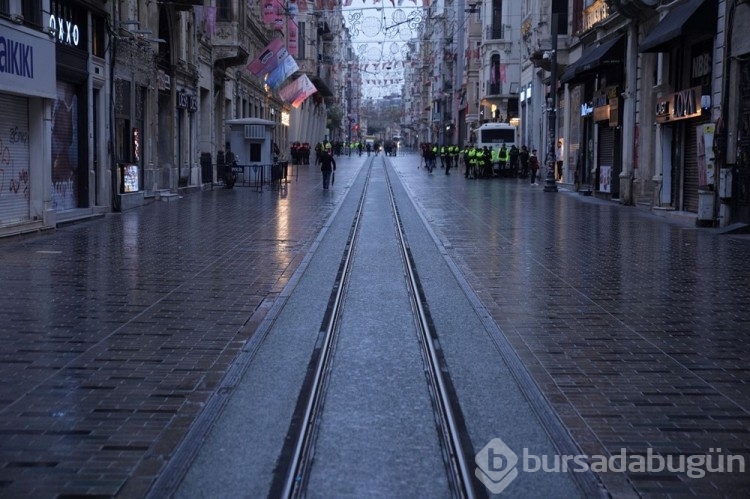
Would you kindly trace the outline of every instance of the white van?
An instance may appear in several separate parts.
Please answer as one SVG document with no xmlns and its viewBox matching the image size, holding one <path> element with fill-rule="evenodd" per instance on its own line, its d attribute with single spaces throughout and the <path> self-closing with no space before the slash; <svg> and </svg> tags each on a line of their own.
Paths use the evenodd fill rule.
<svg viewBox="0 0 750 499">
<path fill-rule="evenodd" d="M 505 123 L 492 123 L 485 123 L 475 130 L 476 138 L 475 146 L 482 148 L 486 146 L 497 149 L 504 144 L 508 150 L 513 145 L 517 145 L 517 137 L 518 131 L 516 126 Z"/>
</svg>

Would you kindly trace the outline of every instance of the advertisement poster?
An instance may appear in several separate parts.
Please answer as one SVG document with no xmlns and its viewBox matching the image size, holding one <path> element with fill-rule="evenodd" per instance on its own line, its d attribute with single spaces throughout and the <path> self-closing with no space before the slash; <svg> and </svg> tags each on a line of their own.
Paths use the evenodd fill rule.
<svg viewBox="0 0 750 499">
<path fill-rule="evenodd" d="M 599 187 L 599 192 L 611 193 L 611 184 L 612 166 L 600 166 Z"/>
<path fill-rule="evenodd" d="M 698 178 L 698 185 L 701 187 L 714 184 L 714 175 L 715 171 L 713 153 L 713 143 L 715 132 L 715 124 L 703 124 L 696 127 Z"/>
<path fill-rule="evenodd" d="M 279 0 L 264 0 L 263 5 L 263 22 L 270 28 L 279 30 L 283 29 L 284 13 L 284 4 Z"/>
<path fill-rule="evenodd" d="M 298 57 L 298 33 L 297 18 L 298 8 L 296 2 L 289 2 L 288 11 L 289 18 L 287 22 L 287 49 L 289 54 L 293 57 Z"/>
<path fill-rule="evenodd" d="M 125 193 L 137 192 L 139 189 L 139 169 L 138 165 L 132 164 L 122 165 L 122 192 Z"/>
</svg>

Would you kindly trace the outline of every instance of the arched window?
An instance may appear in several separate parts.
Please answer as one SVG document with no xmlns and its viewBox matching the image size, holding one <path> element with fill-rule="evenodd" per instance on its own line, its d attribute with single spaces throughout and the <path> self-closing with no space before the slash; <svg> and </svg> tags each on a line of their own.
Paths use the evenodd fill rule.
<svg viewBox="0 0 750 499">
<path fill-rule="evenodd" d="M 490 61 L 490 69 L 489 88 L 488 95 L 496 95 L 501 94 L 502 90 L 502 79 L 500 59 L 500 54 L 492 54 Z"/>
</svg>

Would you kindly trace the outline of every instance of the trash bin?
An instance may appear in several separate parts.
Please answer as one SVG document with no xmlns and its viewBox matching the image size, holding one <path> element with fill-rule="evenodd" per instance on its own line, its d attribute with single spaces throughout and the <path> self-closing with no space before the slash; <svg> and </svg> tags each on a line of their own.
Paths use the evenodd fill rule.
<svg viewBox="0 0 750 499">
<path fill-rule="evenodd" d="M 698 189 L 699 198 L 697 220 L 698 224 L 704 225 L 708 222 L 712 222 L 714 215 L 714 192 L 711 190 Z"/>
</svg>

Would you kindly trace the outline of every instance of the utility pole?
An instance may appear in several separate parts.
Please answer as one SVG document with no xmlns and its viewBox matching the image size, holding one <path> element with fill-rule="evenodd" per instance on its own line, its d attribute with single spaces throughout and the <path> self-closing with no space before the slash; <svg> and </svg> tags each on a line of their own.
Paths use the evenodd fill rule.
<svg viewBox="0 0 750 499">
<path fill-rule="evenodd" d="M 551 49 L 549 53 L 549 60 L 551 65 L 550 76 L 550 96 L 548 100 L 548 142 L 547 173 L 543 190 L 546 192 L 558 192 L 556 184 L 554 171 L 556 163 L 556 132 L 557 124 L 556 120 L 557 98 L 557 59 L 558 17 L 558 13 L 552 13 L 551 18 Z"/>
</svg>

